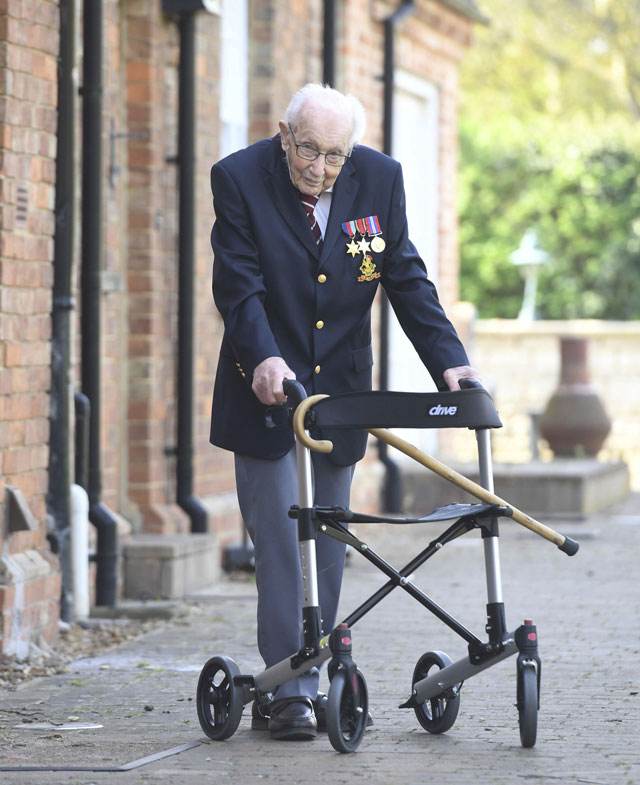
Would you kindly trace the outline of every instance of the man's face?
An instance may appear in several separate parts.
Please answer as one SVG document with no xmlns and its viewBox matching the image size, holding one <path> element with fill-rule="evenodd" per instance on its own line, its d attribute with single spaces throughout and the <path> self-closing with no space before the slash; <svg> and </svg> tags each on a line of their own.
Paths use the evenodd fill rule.
<svg viewBox="0 0 640 785">
<path fill-rule="evenodd" d="M 320 155 L 313 161 L 305 160 L 297 155 L 293 135 L 297 144 L 309 145 L 322 153 L 337 153 L 345 155 L 350 154 L 349 143 L 352 131 L 352 121 L 350 117 L 333 111 L 311 105 L 304 108 L 293 127 L 293 134 L 285 123 L 280 121 L 281 143 L 288 159 L 291 180 L 294 186 L 303 194 L 316 196 L 333 185 L 341 171 L 341 167 L 327 165 L 324 155 Z"/>
</svg>

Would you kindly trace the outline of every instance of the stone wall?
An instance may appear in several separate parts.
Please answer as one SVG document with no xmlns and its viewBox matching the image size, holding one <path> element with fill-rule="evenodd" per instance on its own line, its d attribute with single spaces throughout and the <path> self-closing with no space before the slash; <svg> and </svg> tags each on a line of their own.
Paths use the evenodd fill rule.
<svg viewBox="0 0 640 785">
<path fill-rule="evenodd" d="M 531 458 L 531 413 L 540 413 L 558 384 L 560 367 L 559 337 L 564 336 L 583 337 L 588 340 L 588 361 L 591 384 L 600 397 L 612 422 L 611 431 L 598 457 L 603 460 L 623 460 L 629 467 L 632 489 L 640 490 L 640 367 L 637 360 L 640 343 L 640 322 L 611 322 L 591 320 L 526 322 L 515 320 L 478 320 L 473 325 L 470 346 L 472 361 L 482 374 L 485 384 L 492 392 L 504 426 L 493 433 L 494 458 L 502 462 L 525 462 Z M 452 431 L 447 450 L 463 461 L 469 459 L 472 442 L 463 435 Z M 548 446 L 541 440 L 538 446 L 542 460 L 550 460 L 552 456 Z"/>
</svg>

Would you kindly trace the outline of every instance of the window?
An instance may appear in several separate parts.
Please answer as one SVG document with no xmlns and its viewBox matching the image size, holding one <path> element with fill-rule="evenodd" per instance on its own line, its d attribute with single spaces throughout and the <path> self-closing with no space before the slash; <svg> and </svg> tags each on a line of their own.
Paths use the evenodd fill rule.
<svg viewBox="0 0 640 785">
<path fill-rule="evenodd" d="M 221 92 L 220 107 L 221 125 L 220 158 L 248 145 L 248 0 L 223 0 L 222 5 L 221 30 Z"/>
</svg>

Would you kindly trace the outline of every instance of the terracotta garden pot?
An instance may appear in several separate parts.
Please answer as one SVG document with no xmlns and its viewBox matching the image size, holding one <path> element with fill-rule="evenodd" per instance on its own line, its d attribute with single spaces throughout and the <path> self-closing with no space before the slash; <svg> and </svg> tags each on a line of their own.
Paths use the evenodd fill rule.
<svg viewBox="0 0 640 785">
<path fill-rule="evenodd" d="M 555 456 L 566 457 L 596 456 L 611 429 L 611 422 L 600 399 L 589 381 L 586 339 L 564 337 L 560 339 L 561 357 L 560 379 L 558 387 L 549 400 L 540 420 L 539 426 L 541 435 L 548 443 Z"/>
</svg>

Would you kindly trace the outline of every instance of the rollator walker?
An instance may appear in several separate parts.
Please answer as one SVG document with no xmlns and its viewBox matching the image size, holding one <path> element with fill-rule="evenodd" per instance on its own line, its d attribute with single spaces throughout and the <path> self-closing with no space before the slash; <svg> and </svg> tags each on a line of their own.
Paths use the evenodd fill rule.
<svg viewBox="0 0 640 785">
<path fill-rule="evenodd" d="M 467 642 L 467 655 L 455 662 L 441 651 L 428 651 L 418 659 L 413 672 L 410 696 L 399 708 L 413 709 L 421 726 L 429 733 L 442 734 L 452 727 L 458 714 L 462 683 L 512 655 L 517 655 L 517 707 L 521 745 L 527 747 L 535 746 L 540 693 L 541 661 L 538 652 L 536 625 L 529 619 L 513 631 L 507 630 L 500 575 L 498 518 L 508 517 L 552 543 L 572 557 L 580 545 L 530 517 L 494 494 L 489 429 L 502 427 L 490 395 L 475 380 L 462 380 L 460 391 L 428 393 L 372 392 L 307 397 L 300 382 L 286 380 L 284 386 L 296 439 L 299 500 L 288 513 L 297 523 L 303 586 L 302 647 L 286 659 L 254 675 L 243 675 L 231 657 L 213 656 L 201 670 L 197 690 L 197 712 L 203 731 L 214 741 L 230 738 L 239 725 L 245 703 L 255 700 L 268 705 L 276 689 L 285 682 L 328 660 L 329 689 L 326 704 L 326 726 L 332 747 L 341 753 L 355 752 L 363 737 L 368 717 L 368 692 L 365 677 L 353 661 L 351 627 L 398 586 Z M 384 517 L 358 513 L 345 508 L 314 506 L 312 493 L 311 450 L 331 452 L 332 442 L 311 437 L 317 429 L 362 428 L 477 498 L 479 503 L 451 503 L 419 518 Z M 451 541 L 477 528 L 483 539 L 487 592 L 485 640 L 479 638 L 411 583 L 410 575 Z M 317 580 L 316 537 L 329 536 L 348 544 L 387 576 L 388 581 L 328 634 L 322 633 Z M 416 523 L 455 521 L 400 570 L 396 570 L 342 524 L 347 523 Z M 412 428 L 464 427 L 476 431 L 480 484 L 473 482 L 389 431 L 387 427 Z"/>
</svg>

